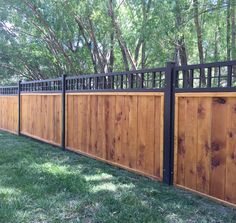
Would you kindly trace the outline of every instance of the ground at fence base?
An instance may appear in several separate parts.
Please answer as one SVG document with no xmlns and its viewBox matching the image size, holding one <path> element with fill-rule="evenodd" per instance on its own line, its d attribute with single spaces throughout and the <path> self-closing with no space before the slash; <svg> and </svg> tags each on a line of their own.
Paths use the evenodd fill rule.
<svg viewBox="0 0 236 223">
<path fill-rule="evenodd" d="M 204 197 L 205 197 L 220 204 L 234 208 L 236 211 L 236 204 L 231 203 L 217 198 L 206 194 L 198 191 L 196 190 L 191 189 L 187 187 L 180 185 L 176 184 L 173 186 L 177 186 L 176 187 L 181 189 L 184 190 L 188 191 L 201 196 Z"/>
<path fill-rule="evenodd" d="M 162 179 L 163 178 L 155 176 L 150 174 L 148 174 L 144 172 L 133 169 L 128 167 L 111 161 L 95 156 L 91 155 L 91 154 L 76 150 L 72 148 L 66 147 L 67 150 L 73 152 L 73 153 L 85 156 L 89 158 L 91 158 L 95 160 L 101 161 L 110 165 L 113 166 L 123 169 L 124 169 L 133 173 L 137 174 L 141 176 L 147 177 L 151 179 L 160 181 L 161 183 Z"/>
</svg>

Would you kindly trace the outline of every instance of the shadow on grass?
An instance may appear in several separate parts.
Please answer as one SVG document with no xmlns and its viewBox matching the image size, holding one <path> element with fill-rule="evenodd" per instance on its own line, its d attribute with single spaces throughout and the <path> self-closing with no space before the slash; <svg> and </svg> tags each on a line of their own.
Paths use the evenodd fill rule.
<svg viewBox="0 0 236 223">
<path fill-rule="evenodd" d="M 156 181 L 151 180 L 85 157 L 68 152 L 63 152 L 54 147 L 21 137 L 17 137 L 5 133 L 1 133 L 0 138 L 2 146 L 0 148 L 0 222 L 44 222 L 236 222 L 236 214 L 235 210 L 220 205 L 206 199 L 177 189 L 173 187 L 166 186 Z"/>
</svg>

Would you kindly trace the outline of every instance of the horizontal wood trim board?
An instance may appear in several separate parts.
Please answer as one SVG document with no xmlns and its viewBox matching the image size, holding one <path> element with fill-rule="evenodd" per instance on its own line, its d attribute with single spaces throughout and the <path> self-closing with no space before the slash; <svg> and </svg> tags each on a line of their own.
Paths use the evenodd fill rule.
<svg viewBox="0 0 236 223">
<path fill-rule="evenodd" d="M 160 181 L 162 181 L 162 179 L 158 177 L 151 175 L 141 171 L 135 170 L 126 166 L 110 161 L 107 160 L 96 156 L 92 155 L 91 154 L 76 150 L 72 148 L 66 147 L 66 149 L 73 152 L 87 157 L 90 158 L 107 163 L 108 164 L 121 168 L 137 174 L 143 176 Z"/>
<path fill-rule="evenodd" d="M 44 142 L 55 146 L 60 147 L 60 144 L 56 143 L 55 142 L 44 139 L 30 134 L 25 132 L 21 132 L 21 135 L 29 137 L 33 139 L 37 139 L 36 140 Z"/>
<path fill-rule="evenodd" d="M 92 95 L 90 96 L 97 95 L 102 95 L 100 96 L 104 95 L 107 96 L 105 95 L 122 96 L 133 96 L 131 95 L 136 96 L 134 95 L 139 96 L 164 96 L 164 92 L 69 92 L 71 93 L 66 93 L 66 95 L 70 95 L 87 96 Z"/>
<path fill-rule="evenodd" d="M 194 194 L 202 196 L 207 198 L 220 204 L 221 204 L 232 207 L 232 208 L 236 208 L 236 204 L 231 203 L 215 197 L 202 193 L 196 190 L 194 190 L 184 186 L 176 184 L 173 185 L 177 187 L 180 189 L 188 191 L 194 193 Z"/>
<path fill-rule="evenodd" d="M 12 131 L 7 129 L 1 128 L 0 129 L 1 131 L 10 133 L 16 135 L 17 135 L 17 132 Z"/>
<path fill-rule="evenodd" d="M 39 95 L 40 97 L 40 95 L 44 96 L 48 95 L 49 96 L 61 96 L 61 93 L 47 93 L 49 92 L 41 93 L 33 92 L 31 93 L 21 93 L 21 96 L 30 96 L 31 95 L 35 96 Z"/>
<path fill-rule="evenodd" d="M 175 97 L 236 97 L 236 92 L 218 92 L 202 93 L 196 92 L 198 93 L 175 93 Z"/>
</svg>

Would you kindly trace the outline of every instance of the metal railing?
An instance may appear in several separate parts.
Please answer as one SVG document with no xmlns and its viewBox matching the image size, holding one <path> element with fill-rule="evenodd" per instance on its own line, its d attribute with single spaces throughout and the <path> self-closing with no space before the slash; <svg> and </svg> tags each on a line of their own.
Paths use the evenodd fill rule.
<svg viewBox="0 0 236 223">
<path fill-rule="evenodd" d="M 167 78 L 166 76 L 168 67 L 161 67 L 163 68 L 145 69 L 132 71 L 94 74 L 88 74 L 76 76 L 71 76 L 65 77 L 65 91 L 68 92 L 105 91 L 164 91 L 166 84 Z M 201 92 L 210 91 L 236 91 L 236 61 L 227 61 L 225 62 L 218 62 L 214 63 L 180 66 L 176 66 L 172 63 L 173 72 L 172 73 L 174 81 L 173 88 L 176 92 L 197 91 Z M 21 82 L 20 84 L 21 92 L 25 93 L 28 92 L 62 92 L 62 78 L 57 78 L 53 79 Z M 16 95 L 18 92 L 18 86 L 5 86 L 0 88 L 0 95 Z"/>
<path fill-rule="evenodd" d="M 14 95 L 18 94 L 18 86 L 2 86 L 4 87 L 0 87 L 0 95 Z"/>
<path fill-rule="evenodd" d="M 182 66 L 174 68 L 175 88 L 178 91 L 221 91 L 232 90 L 230 91 L 236 90 L 236 61 L 227 61 L 225 62 L 220 62 L 204 64 L 190 65 Z"/>
</svg>

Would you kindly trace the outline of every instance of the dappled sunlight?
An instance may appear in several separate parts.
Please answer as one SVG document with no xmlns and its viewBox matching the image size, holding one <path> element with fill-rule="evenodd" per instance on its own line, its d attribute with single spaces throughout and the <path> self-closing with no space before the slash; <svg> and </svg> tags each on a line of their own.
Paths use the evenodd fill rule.
<svg viewBox="0 0 236 223">
<path fill-rule="evenodd" d="M 169 213 L 165 218 L 166 222 L 176 223 L 180 223 L 184 221 L 176 214 L 174 213 Z M 191 222 L 191 220 L 188 221 Z"/>
<path fill-rule="evenodd" d="M 100 174 L 92 175 L 84 175 L 84 176 L 87 182 L 88 181 L 97 181 L 106 180 L 110 180 L 114 178 L 112 175 L 104 173 Z"/>
<path fill-rule="evenodd" d="M 105 190 L 110 191 L 111 191 L 115 192 L 117 189 L 118 188 L 115 184 L 111 183 L 105 183 L 98 185 L 91 188 L 90 192 L 95 193 L 99 191 Z"/>
<path fill-rule="evenodd" d="M 21 194 L 21 190 L 17 189 L 17 188 L 2 186 L 0 186 L 0 198 L 2 198 L 2 196 L 19 196 Z"/>
<path fill-rule="evenodd" d="M 60 174 L 70 174 L 70 170 L 69 172 L 66 166 L 58 165 L 54 163 L 48 162 L 49 163 L 37 164 L 32 165 L 34 169 L 35 168 L 39 171 L 50 173 L 55 175 Z"/>
<path fill-rule="evenodd" d="M 92 193 L 96 193 L 100 191 L 105 191 L 103 190 L 107 191 L 116 192 L 118 191 L 121 192 L 123 188 L 124 189 L 132 189 L 136 186 L 132 184 L 119 184 L 115 183 L 117 184 L 110 182 L 104 182 L 106 183 L 101 183 L 95 186 L 91 187 L 90 192 Z"/>
</svg>

